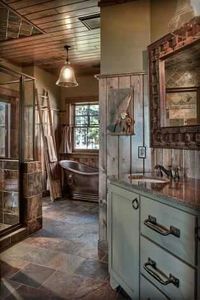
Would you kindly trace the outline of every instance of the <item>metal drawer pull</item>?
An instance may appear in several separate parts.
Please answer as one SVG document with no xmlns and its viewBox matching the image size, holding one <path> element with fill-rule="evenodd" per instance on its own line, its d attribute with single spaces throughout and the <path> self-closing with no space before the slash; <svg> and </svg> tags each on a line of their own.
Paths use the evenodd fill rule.
<svg viewBox="0 0 200 300">
<path fill-rule="evenodd" d="M 162 225 L 157 223 L 157 222 L 156 218 L 150 215 L 148 217 L 144 222 L 145 225 L 155 231 L 164 236 L 167 236 L 171 234 L 179 238 L 180 236 L 180 230 L 177 228 L 171 225 L 169 229 Z"/>
<path fill-rule="evenodd" d="M 138 209 L 139 207 L 139 202 L 137 198 L 136 197 L 133 201 L 132 199 L 132 206 L 134 209 Z"/>
<path fill-rule="evenodd" d="M 170 273 L 168 278 L 167 275 L 157 268 L 156 264 L 155 260 L 154 262 L 151 258 L 148 258 L 148 263 L 147 261 L 144 265 L 144 269 L 153 277 L 160 283 L 163 285 L 173 284 L 177 287 L 179 287 L 179 279 L 178 279 L 171 274 Z"/>
</svg>

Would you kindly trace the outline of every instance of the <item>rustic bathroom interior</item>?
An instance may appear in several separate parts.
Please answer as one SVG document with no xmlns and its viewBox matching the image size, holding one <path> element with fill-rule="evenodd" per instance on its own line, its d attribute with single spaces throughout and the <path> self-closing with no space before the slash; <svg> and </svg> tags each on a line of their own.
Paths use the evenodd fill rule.
<svg viewBox="0 0 200 300">
<path fill-rule="evenodd" d="M 200 6 L 200 0 L 9 0 L 0 0 L 0 299 L 57 299 L 112 300 L 117 299 L 158 300 L 196 300 L 200 299 Z"/>
</svg>

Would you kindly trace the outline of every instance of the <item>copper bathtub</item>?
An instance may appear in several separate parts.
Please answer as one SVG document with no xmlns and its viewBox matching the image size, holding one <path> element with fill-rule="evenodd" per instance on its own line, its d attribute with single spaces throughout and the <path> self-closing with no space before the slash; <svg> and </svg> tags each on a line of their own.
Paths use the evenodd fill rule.
<svg viewBox="0 0 200 300">
<path fill-rule="evenodd" d="M 99 178 L 99 174 L 98 169 L 91 167 L 88 166 L 78 162 L 69 160 L 61 160 L 59 163 L 62 168 L 63 172 L 62 176 L 63 188 L 64 193 L 68 195 L 71 199 L 76 200 L 82 200 L 87 201 L 98 202 L 98 194 Z"/>
</svg>

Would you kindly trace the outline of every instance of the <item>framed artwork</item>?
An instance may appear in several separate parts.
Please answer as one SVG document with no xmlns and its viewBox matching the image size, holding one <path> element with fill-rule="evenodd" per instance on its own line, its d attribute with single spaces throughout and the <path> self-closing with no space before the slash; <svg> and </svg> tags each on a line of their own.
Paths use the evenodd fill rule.
<svg viewBox="0 0 200 300">
<path fill-rule="evenodd" d="M 133 88 L 124 88 L 122 89 L 111 89 L 109 90 L 108 99 L 108 124 L 109 124 L 107 128 L 109 133 L 113 135 L 134 135 L 134 125 L 135 121 L 134 120 L 134 92 Z"/>
<path fill-rule="evenodd" d="M 200 117 L 199 104 L 200 106 L 198 99 L 199 97 L 197 88 L 170 88 L 166 90 L 165 109 L 166 113 L 164 122 L 165 126 L 178 126 L 195 125 L 199 123 Z"/>
</svg>

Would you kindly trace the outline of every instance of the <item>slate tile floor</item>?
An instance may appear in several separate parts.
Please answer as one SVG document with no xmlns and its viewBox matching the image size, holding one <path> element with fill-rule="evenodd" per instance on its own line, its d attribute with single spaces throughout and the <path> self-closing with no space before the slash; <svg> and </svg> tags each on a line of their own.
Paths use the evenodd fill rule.
<svg viewBox="0 0 200 300">
<path fill-rule="evenodd" d="M 43 300 L 59 300 L 63 299 L 72 300 L 78 299 L 89 300 L 115 300 L 113 299 L 123 300 L 128 298 L 120 292 L 116 292 L 111 289 L 109 285 L 109 278 L 106 264 L 98 260 L 97 250 L 98 232 L 98 205 L 94 203 L 72 201 L 64 199 L 52 203 L 46 198 L 43 204 L 43 229 L 34 234 L 25 240 L 5 251 L 1 255 L 1 288 L 0 299 L 12 300 L 13 299 L 21 300 L 26 299 L 30 300 L 34 299 Z"/>
</svg>

